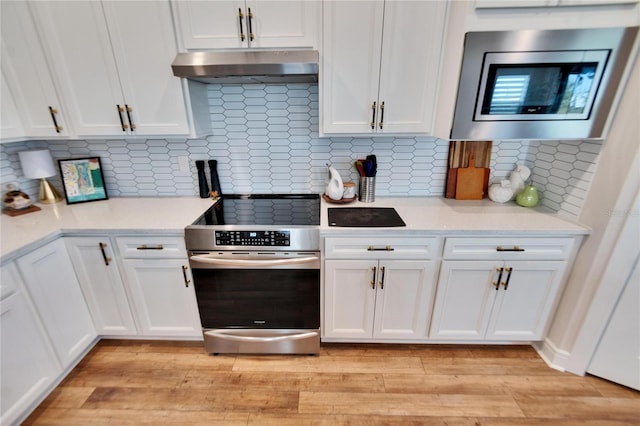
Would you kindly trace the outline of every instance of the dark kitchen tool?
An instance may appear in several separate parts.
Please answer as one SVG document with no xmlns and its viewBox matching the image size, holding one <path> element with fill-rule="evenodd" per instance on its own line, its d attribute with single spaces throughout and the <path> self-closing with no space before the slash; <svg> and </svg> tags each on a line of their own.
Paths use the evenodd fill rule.
<svg viewBox="0 0 640 426">
<path fill-rule="evenodd" d="M 209 160 L 208 162 L 210 170 L 211 190 L 217 192 L 218 196 L 222 196 L 221 186 L 220 184 L 219 177 L 217 171 L 217 160 Z"/>
<path fill-rule="evenodd" d="M 407 225 L 393 208 L 342 207 L 344 208 L 328 208 L 328 218 L 329 226 L 342 227 L 402 227 Z"/>
<path fill-rule="evenodd" d="M 205 173 L 204 166 L 205 168 L 204 160 L 198 160 L 195 162 L 198 173 L 199 194 L 201 198 L 209 198 L 209 189 Z"/>
</svg>

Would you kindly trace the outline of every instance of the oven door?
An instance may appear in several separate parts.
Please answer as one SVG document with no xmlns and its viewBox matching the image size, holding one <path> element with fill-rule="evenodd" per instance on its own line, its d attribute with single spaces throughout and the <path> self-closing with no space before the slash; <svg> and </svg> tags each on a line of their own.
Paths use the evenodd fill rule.
<svg viewBox="0 0 640 426">
<path fill-rule="evenodd" d="M 319 353 L 320 304 L 320 258 L 318 252 L 289 253 L 242 252 L 190 252 L 190 260 L 199 312 L 202 323 L 206 349 L 211 353 Z"/>
</svg>

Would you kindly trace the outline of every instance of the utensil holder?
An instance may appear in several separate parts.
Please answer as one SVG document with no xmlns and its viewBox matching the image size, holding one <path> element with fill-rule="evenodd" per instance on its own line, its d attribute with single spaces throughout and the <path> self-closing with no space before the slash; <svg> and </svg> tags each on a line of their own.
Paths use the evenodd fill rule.
<svg viewBox="0 0 640 426">
<path fill-rule="evenodd" d="M 359 182 L 359 191 L 358 200 L 362 202 L 375 202 L 375 177 L 360 177 Z"/>
</svg>

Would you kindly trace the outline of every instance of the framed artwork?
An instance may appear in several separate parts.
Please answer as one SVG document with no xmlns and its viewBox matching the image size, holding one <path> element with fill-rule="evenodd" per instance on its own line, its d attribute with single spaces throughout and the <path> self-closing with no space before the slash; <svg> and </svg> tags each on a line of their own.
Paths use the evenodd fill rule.
<svg viewBox="0 0 640 426">
<path fill-rule="evenodd" d="M 79 158 L 58 160 L 65 196 L 67 204 L 73 204 L 108 199 L 101 166 L 100 157 L 88 157 L 86 158 Z"/>
</svg>

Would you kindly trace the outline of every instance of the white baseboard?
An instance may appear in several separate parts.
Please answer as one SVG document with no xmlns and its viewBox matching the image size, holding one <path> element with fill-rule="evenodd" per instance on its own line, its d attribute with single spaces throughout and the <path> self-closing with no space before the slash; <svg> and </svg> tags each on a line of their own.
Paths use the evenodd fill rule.
<svg viewBox="0 0 640 426">
<path fill-rule="evenodd" d="M 537 342 L 532 345 L 544 361 L 552 368 L 564 372 L 570 356 L 570 353 L 566 351 L 558 349 L 550 340 L 546 339 L 541 342 Z"/>
</svg>

